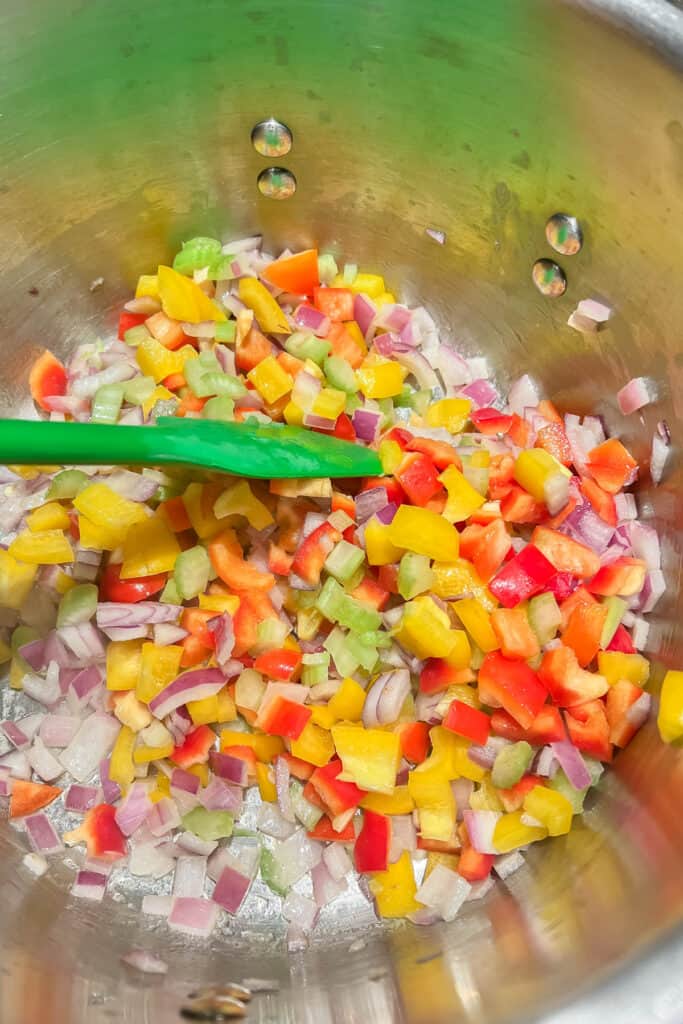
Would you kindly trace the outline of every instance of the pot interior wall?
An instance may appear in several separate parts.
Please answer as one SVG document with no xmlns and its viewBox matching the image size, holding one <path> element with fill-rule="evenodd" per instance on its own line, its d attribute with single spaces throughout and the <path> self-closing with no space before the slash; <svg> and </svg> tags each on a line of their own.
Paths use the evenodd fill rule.
<svg viewBox="0 0 683 1024">
<path fill-rule="evenodd" d="M 643 459 L 657 419 L 666 418 L 677 441 L 683 424 L 683 296 L 675 276 L 683 257 L 681 82 L 673 63 L 600 16 L 599 7 L 649 29 L 671 57 L 682 37 L 679 16 L 665 3 L 548 4 L 540 0 L 377 2 L 210 0 L 188 4 L 27 0 L 0 13 L 0 281 L 1 411 L 28 413 L 26 371 L 42 345 L 66 354 L 76 343 L 109 334 L 138 274 L 167 258 L 189 235 L 264 232 L 268 248 L 313 244 L 385 274 L 395 292 L 428 307 L 466 355 L 488 355 L 503 381 L 530 369 L 561 408 L 601 413 Z M 68 899 L 70 870 L 59 866 L 38 882 L 21 870 L 22 838 L 6 827 L 0 835 L 2 970 L 0 1017 L 5 1021 L 174 1021 L 181 996 L 203 979 L 278 978 L 283 990 L 256 1003 L 250 1019 L 413 1022 L 529 1020 L 552 1002 L 566 1000 L 672 929 L 683 917 L 682 763 L 675 751 L 661 747 L 651 724 L 617 761 L 584 819 L 569 836 L 530 852 L 527 867 L 448 927 L 379 929 L 360 896 L 331 911 L 308 952 L 287 961 L 274 908 L 255 896 L 252 921 L 229 926 L 208 945 L 182 942 L 137 914 L 140 893 L 125 889 L 101 908 Z M 664 484 L 654 490 L 645 471 L 639 493 L 643 514 L 662 532 L 669 590 L 657 611 L 651 635 L 656 687 L 664 668 L 681 664 L 681 472 L 676 448 Z M 581 218 L 587 240 L 579 256 L 560 258 L 570 282 L 565 296 L 552 301 L 536 292 L 529 276 L 534 259 L 552 255 L 543 236 L 546 218 L 560 209 Z M 291 126 L 295 148 L 282 162 L 299 180 L 295 197 L 282 203 L 260 197 L 255 178 L 268 163 L 250 146 L 251 127 L 272 114 Z M 144 985 L 123 974 L 117 958 L 135 943 L 157 949 L 172 966 L 164 984 Z M 614 399 L 616 388 L 640 373 L 658 380 L 659 403 L 624 421 Z M 579 335 L 565 322 L 581 297 L 602 297 L 616 308 L 608 329 L 594 336 Z M 424 235 L 428 226 L 448 232 L 443 248 Z M 348 947 L 362 935 L 367 945 L 351 954 Z M 92 293 L 88 284 L 101 274 L 105 284 Z"/>
</svg>

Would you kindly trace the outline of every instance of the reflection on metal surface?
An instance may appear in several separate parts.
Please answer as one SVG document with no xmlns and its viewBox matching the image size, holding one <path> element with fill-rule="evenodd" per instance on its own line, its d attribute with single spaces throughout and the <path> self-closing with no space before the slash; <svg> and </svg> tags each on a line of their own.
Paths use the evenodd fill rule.
<svg viewBox="0 0 683 1024">
<path fill-rule="evenodd" d="M 280 157 L 289 153 L 292 147 L 293 140 L 291 130 L 284 124 L 272 117 L 255 125 L 251 133 L 251 140 L 256 152 L 265 157 Z"/>
<path fill-rule="evenodd" d="M 293 173 L 285 168 L 273 167 L 262 170 L 258 177 L 258 188 L 262 195 L 268 198 L 279 200 L 289 199 L 295 193 L 297 185 L 296 179 Z"/>
<path fill-rule="evenodd" d="M 567 287 L 567 281 L 563 270 L 558 264 L 547 258 L 537 259 L 532 268 L 532 279 L 536 287 L 543 295 L 554 298 L 563 295 Z"/>
<path fill-rule="evenodd" d="M 215 1022 L 238 1019 L 244 1017 L 247 1012 L 247 1007 L 244 1002 L 231 996 L 214 993 L 189 1001 L 181 1007 L 181 1016 L 189 1020 Z"/>
<path fill-rule="evenodd" d="M 563 255 L 573 255 L 579 252 L 583 244 L 583 234 L 581 226 L 576 217 L 562 213 L 556 213 L 548 219 L 545 228 L 546 239 L 552 248 L 557 252 Z"/>
</svg>

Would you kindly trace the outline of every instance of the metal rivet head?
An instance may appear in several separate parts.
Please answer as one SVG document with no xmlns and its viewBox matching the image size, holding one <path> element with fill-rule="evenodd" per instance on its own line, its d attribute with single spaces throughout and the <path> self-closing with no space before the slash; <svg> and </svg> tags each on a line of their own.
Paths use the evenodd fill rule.
<svg viewBox="0 0 683 1024">
<path fill-rule="evenodd" d="M 284 124 L 273 118 L 269 118 L 255 125 L 251 134 L 251 140 L 255 150 L 262 156 L 271 157 L 280 157 L 289 153 L 292 147 L 293 138 L 291 130 Z"/>
<path fill-rule="evenodd" d="M 225 1021 L 238 1019 L 244 1017 L 247 1011 L 246 1005 L 241 1001 L 230 997 L 208 996 L 205 998 L 197 999 L 181 1007 L 181 1014 L 184 1018 L 189 1020 L 211 1022 L 215 1024 Z"/>
<path fill-rule="evenodd" d="M 579 221 L 573 216 L 562 213 L 556 213 L 548 219 L 545 229 L 546 238 L 551 247 L 557 252 L 563 255 L 573 255 L 579 252 L 583 244 L 583 234 Z"/>
<path fill-rule="evenodd" d="M 536 287 L 543 295 L 551 297 L 559 297 L 566 291 L 567 279 L 561 267 L 553 261 L 544 258 L 536 261 L 532 268 L 532 278 Z"/>
<path fill-rule="evenodd" d="M 295 193 L 297 186 L 296 178 L 292 172 L 284 168 L 272 167 L 263 170 L 259 175 L 257 182 L 259 190 L 264 197 L 281 200 L 290 198 Z"/>
</svg>

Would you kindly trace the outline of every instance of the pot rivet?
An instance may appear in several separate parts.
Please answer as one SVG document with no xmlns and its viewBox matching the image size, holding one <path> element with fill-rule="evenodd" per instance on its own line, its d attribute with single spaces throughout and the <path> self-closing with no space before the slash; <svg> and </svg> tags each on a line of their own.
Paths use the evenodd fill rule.
<svg viewBox="0 0 683 1024">
<path fill-rule="evenodd" d="M 188 1020 L 208 1022 L 212 1024 L 242 1018 L 247 1014 L 247 1007 L 242 1001 L 227 996 L 223 997 L 214 995 L 192 1001 L 183 1006 L 180 1012 L 182 1017 Z"/>
<path fill-rule="evenodd" d="M 567 281 L 565 274 L 561 267 L 550 259 L 542 258 L 534 263 L 532 269 L 532 279 L 538 290 L 544 295 L 550 297 L 559 297 L 566 291 Z"/>
<path fill-rule="evenodd" d="M 260 155 L 268 157 L 282 157 L 291 151 L 293 139 L 291 130 L 283 123 L 273 118 L 269 118 L 256 124 L 252 130 L 251 139 L 254 148 Z"/>
<path fill-rule="evenodd" d="M 546 238 L 550 246 L 557 252 L 563 255 L 573 255 L 579 252 L 583 244 L 583 233 L 579 221 L 574 216 L 557 212 L 547 220 L 545 230 Z"/>
<path fill-rule="evenodd" d="M 264 197 L 281 200 L 290 198 L 295 192 L 297 187 L 296 179 L 293 173 L 285 168 L 273 167 L 262 170 L 257 179 L 258 189 Z"/>
</svg>

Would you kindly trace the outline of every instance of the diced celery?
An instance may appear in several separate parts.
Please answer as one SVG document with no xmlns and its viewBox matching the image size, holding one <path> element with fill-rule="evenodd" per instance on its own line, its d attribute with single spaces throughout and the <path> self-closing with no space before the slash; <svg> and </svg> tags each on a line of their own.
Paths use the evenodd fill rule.
<svg viewBox="0 0 683 1024">
<path fill-rule="evenodd" d="M 255 654 L 263 653 L 266 651 L 276 649 L 281 647 L 291 629 L 287 624 L 280 620 L 271 618 L 259 622 L 257 628 L 257 641 L 253 649 Z"/>
<path fill-rule="evenodd" d="M 181 604 L 182 600 L 178 592 L 175 581 L 173 577 L 169 577 L 159 597 L 159 601 L 163 603 L 176 604 Z"/>
<path fill-rule="evenodd" d="M 408 405 L 421 416 L 424 416 L 428 408 L 432 401 L 432 392 L 426 389 L 423 389 L 411 392 Z"/>
<path fill-rule="evenodd" d="M 68 469 L 57 473 L 51 483 L 46 495 L 47 500 L 57 499 L 57 500 L 74 498 L 89 482 L 89 478 L 84 472 L 74 469 Z"/>
<path fill-rule="evenodd" d="M 572 805 L 573 813 L 577 815 L 582 813 L 584 801 L 589 788 L 587 787 L 581 790 L 576 790 L 570 783 L 562 769 L 559 767 L 554 776 L 545 783 L 549 788 L 561 794 L 567 798 Z"/>
<path fill-rule="evenodd" d="M 98 601 L 98 589 L 96 585 L 91 583 L 83 583 L 73 587 L 61 597 L 59 604 L 56 623 L 58 628 L 83 623 L 91 619 L 95 613 Z"/>
<path fill-rule="evenodd" d="M 232 264 L 235 257 L 230 254 L 221 254 L 208 265 L 208 277 L 212 280 L 219 281 L 232 280 L 235 276 L 232 270 Z"/>
<path fill-rule="evenodd" d="M 317 590 L 303 591 L 293 591 L 291 594 L 296 610 L 313 609 L 316 605 L 320 591 Z"/>
<path fill-rule="evenodd" d="M 232 344 L 235 342 L 236 330 L 236 322 L 233 318 L 224 322 L 220 322 L 216 323 L 215 340 L 222 343 Z"/>
<path fill-rule="evenodd" d="M 345 588 L 350 592 L 360 585 L 366 574 L 366 566 L 364 561 L 344 584 Z"/>
<path fill-rule="evenodd" d="M 295 332 L 286 339 L 285 350 L 290 354 L 304 361 L 308 359 L 321 366 L 331 351 L 331 343 L 322 338 L 317 338 L 313 334 L 304 332 Z"/>
<path fill-rule="evenodd" d="M 358 392 L 358 383 L 355 372 L 346 360 L 337 356 L 331 355 L 324 361 L 323 370 L 329 384 L 334 388 L 349 394 L 354 394 Z"/>
<path fill-rule="evenodd" d="M 616 596 L 605 597 L 604 604 L 608 610 L 604 625 L 601 634 L 600 647 L 606 650 L 612 640 L 627 608 L 626 602 L 622 599 Z"/>
<path fill-rule="evenodd" d="M 215 355 L 208 351 L 201 354 L 199 358 L 187 361 L 184 370 L 185 377 L 188 385 L 197 397 L 208 397 L 216 395 L 226 396 L 233 399 L 240 397 L 246 393 L 246 386 L 236 377 L 222 372 Z"/>
<path fill-rule="evenodd" d="M 226 811 L 216 810 L 211 811 L 201 806 L 194 808 L 182 817 L 183 828 L 206 841 L 213 841 L 223 838 L 227 838 L 232 835 L 234 820 L 233 814 Z"/>
<path fill-rule="evenodd" d="M 386 398 L 377 400 L 377 406 L 383 417 L 383 419 L 380 424 L 380 429 L 383 430 L 389 425 L 394 423 L 395 419 L 395 413 L 393 400 L 390 398 Z"/>
<path fill-rule="evenodd" d="M 145 324 L 139 324 L 130 328 L 124 332 L 124 340 L 126 344 L 132 347 L 136 347 L 144 341 L 151 337 L 150 333 Z"/>
<path fill-rule="evenodd" d="M 355 411 L 363 405 L 363 400 L 359 394 L 349 394 L 347 397 L 345 410 L 347 415 L 351 416 Z"/>
<path fill-rule="evenodd" d="M 412 403 L 413 391 L 408 385 L 404 385 L 402 391 L 394 397 L 393 401 L 396 408 L 413 408 Z"/>
<path fill-rule="evenodd" d="M 316 604 L 317 609 L 330 621 L 337 621 L 337 616 L 341 608 L 344 597 L 344 592 L 338 583 L 333 578 L 328 578 L 325 583 L 320 592 L 317 599 Z"/>
<path fill-rule="evenodd" d="M 510 788 L 518 782 L 528 769 L 532 761 L 534 752 L 530 744 L 525 741 L 521 741 L 503 747 L 496 756 L 492 770 L 491 776 L 494 786 L 504 789 Z"/>
<path fill-rule="evenodd" d="M 556 600 L 552 593 L 547 592 L 533 597 L 529 602 L 527 610 L 527 616 L 532 629 L 536 635 L 540 646 L 544 646 L 555 637 L 562 621 L 562 616 Z"/>
<path fill-rule="evenodd" d="M 13 653 L 15 653 L 24 645 L 32 642 L 40 637 L 40 633 L 35 627 L 24 625 L 20 625 L 14 629 L 11 636 L 10 645 Z"/>
<path fill-rule="evenodd" d="M 246 387 L 238 377 L 228 374 L 220 372 L 216 373 L 211 372 L 203 375 L 202 380 L 204 391 L 210 395 L 215 395 L 227 397 L 234 399 L 240 398 L 247 393 Z M 206 394 L 197 396 L 206 398 Z"/>
<path fill-rule="evenodd" d="M 369 673 L 375 668 L 379 658 L 378 651 L 374 645 L 364 642 L 361 636 L 348 633 L 346 640 L 346 645 L 348 653 Z"/>
<path fill-rule="evenodd" d="M 358 634 L 377 629 L 381 623 L 381 615 L 374 609 L 361 603 L 348 595 L 343 594 L 340 602 L 340 606 L 336 613 L 336 620 L 338 624 L 347 628 Z"/>
<path fill-rule="evenodd" d="M 318 271 L 321 282 L 324 284 L 330 285 L 338 273 L 338 267 L 333 255 L 328 253 L 320 253 L 318 259 Z"/>
<path fill-rule="evenodd" d="M 319 652 L 304 654 L 302 658 L 302 662 L 301 683 L 309 687 L 317 685 L 328 681 L 328 672 L 330 661 L 330 656 L 327 651 Z"/>
<path fill-rule="evenodd" d="M 182 249 L 175 257 L 173 263 L 173 269 L 180 273 L 191 276 L 194 271 L 209 266 L 223 254 L 221 244 L 218 240 L 208 237 L 197 237 L 182 243 Z"/>
<path fill-rule="evenodd" d="M 346 584 L 363 564 L 365 560 L 365 554 L 361 548 L 342 539 L 336 545 L 326 558 L 324 565 L 325 569 L 341 583 Z"/>
<path fill-rule="evenodd" d="M 248 709 L 254 711 L 258 710 L 260 704 L 266 689 L 266 685 L 260 673 L 252 669 L 246 669 L 238 676 L 235 687 L 235 702 L 238 707 Z"/>
<path fill-rule="evenodd" d="M 93 399 L 91 414 L 91 422 L 103 424 L 113 424 L 117 421 L 124 398 L 124 390 L 122 384 L 108 384 L 100 387 L 96 392 Z"/>
<path fill-rule="evenodd" d="M 180 553 L 176 559 L 174 570 L 174 577 L 177 593 L 182 600 L 189 600 L 204 592 L 208 583 L 210 564 L 209 556 L 205 548 L 199 544 Z"/>
<path fill-rule="evenodd" d="M 125 401 L 130 404 L 136 405 L 140 405 L 148 399 L 155 390 L 156 385 L 153 377 L 149 376 L 137 376 L 128 381 L 123 384 L 123 396 Z"/>
<path fill-rule="evenodd" d="M 202 412 L 203 417 L 209 419 L 229 422 L 234 420 L 234 400 L 224 395 L 223 395 L 210 398 L 203 407 Z"/>
<path fill-rule="evenodd" d="M 289 792 L 292 809 L 296 817 L 303 824 L 307 831 L 313 830 L 317 824 L 324 812 L 318 807 L 308 801 L 303 794 L 303 785 L 297 780 L 292 780 L 290 784 L 290 788 Z"/>
<path fill-rule="evenodd" d="M 348 287 L 354 283 L 358 273 L 358 265 L 354 263 L 346 263 L 343 268 L 343 272 L 342 273 L 344 285 Z"/>
<path fill-rule="evenodd" d="M 434 583 L 434 573 L 431 568 L 429 556 L 418 554 L 412 552 L 405 552 L 400 561 L 397 581 L 399 593 L 405 600 L 409 600 L 431 589 Z"/>
<path fill-rule="evenodd" d="M 262 880 L 272 891 L 281 896 L 286 896 L 287 892 L 287 888 L 280 882 L 279 864 L 272 852 L 264 846 L 261 851 L 260 860 L 260 871 Z"/>
<path fill-rule="evenodd" d="M 596 786 L 605 770 L 603 764 L 598 760 L 583 754 L 583 759 L 586 767 L 591 777 L 590 787 Z"/>
<path fill-rule="evenodd" d="M 466 456 L 461 457 L 463 467 L 462 471 L 463 475 L 470 485 L 480 494 L 484 495 L 487 493 L 489 482 L 489 468 L 472 465 L 471 457 Z"/>
<path fill-rule="evenodd" d="M 359 634 L 358 638 L 363 645 L 370 647 L 381 649 L 386 649 L 392 646 L 392 635 L 382 630 L 370 630 Z"/>
<path fill-rule="evenodd" d="M 333 660 L 338 674 L 342 676 L 351 676 L 357 669 L 361 662 L 350 649 L 348 642 L 349 636 L 340 627 L 335 627 L 324 640 L 323 645 L 330 654 Z"/>
</svg>

